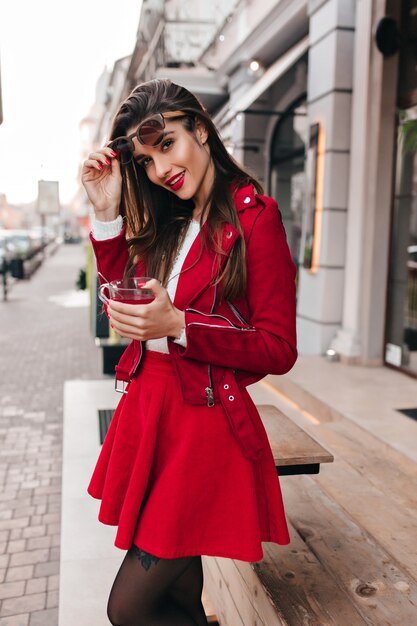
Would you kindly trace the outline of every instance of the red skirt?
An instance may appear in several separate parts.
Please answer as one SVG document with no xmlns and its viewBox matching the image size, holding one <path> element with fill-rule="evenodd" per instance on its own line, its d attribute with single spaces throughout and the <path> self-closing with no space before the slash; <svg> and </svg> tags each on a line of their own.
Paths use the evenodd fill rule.
<svg viewBox="0 0 417 626">
<path fill-rule="evenodd" d="M 142 549 L 160 558 L 172 558 L 200 555 L 220 556 L 253 562 L 263 559 L 262 541 L 285 545 L 290 541 L 279 482 L 272 454 L 264 427 L 247 392 L 243 392 L 265 444 L 263 453 L 257 461 L 246 459 L 234 437 L 221 404 L 210 407 L 184 404 L 170 355 L 147 351 L 138 376 L 130 383 L 127 394 L 123 395 L 113 417 L 88 488 L 89 495 L 102 500 L 98 518 L 103 523 L 118 526 L 115 545 L 122 549 L 129 549 L 133 543 Z"/>
</svg>

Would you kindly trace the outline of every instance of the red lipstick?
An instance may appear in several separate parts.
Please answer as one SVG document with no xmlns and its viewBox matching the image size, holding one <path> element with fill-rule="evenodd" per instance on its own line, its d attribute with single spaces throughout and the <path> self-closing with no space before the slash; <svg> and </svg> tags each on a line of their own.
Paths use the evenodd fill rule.
<svg viewBox="0 0 417 626">
<path fill-rule="evenodd" d="M 167 186 L 168 185 L 175 191 L 179 190 L 183 185 L 185 172 L 184 171 L 179 174 L 177 174 L 166 181 Z"/>
</svg>

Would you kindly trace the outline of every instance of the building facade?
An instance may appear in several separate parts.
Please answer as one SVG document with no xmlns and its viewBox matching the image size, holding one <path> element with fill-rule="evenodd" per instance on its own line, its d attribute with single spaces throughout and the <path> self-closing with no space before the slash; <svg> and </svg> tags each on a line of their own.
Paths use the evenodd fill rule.
<svg viewBox="0 0 417 626">
<path fill-rule="evenodd" d="M 347 362 L 374 365 L 385 363 L 417 376 L 417 212 L 415 198 L 416 147 L 411 145 L 417 110 L 417 90 L 414 35 L 417 23 L 417 0 L 225 0 L 221 2 L 144 0 L 135 47 L 120 76 L 96 135 L 104 138 L 114 106 L 139 82 L 155 77 L 167 77 L 197 93 L 212 115 L 230 152 L 257 175 L 268 193 L 278 200 L 292 254 L 297 267 L 297 322 L 300 354 L 323 354 L 331 348 Z M 407 134 L 411 146 L 406 151 L 404 138 Z"/>
</svg>

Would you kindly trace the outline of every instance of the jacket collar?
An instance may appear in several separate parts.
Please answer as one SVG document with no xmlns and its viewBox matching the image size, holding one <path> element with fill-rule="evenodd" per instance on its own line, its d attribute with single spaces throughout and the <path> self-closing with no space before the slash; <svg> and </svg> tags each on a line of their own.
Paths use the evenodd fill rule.
<svg viewBox="0 0 417 626">
<path fill-rule="evenodd" d="M 198 234 L 191 247 L 185 259 L 182 272 L 179 276 L 174 302 L 175 306 L 180 309 L 184 309 L 207 288 L 213 278 L 213 269 L 214 255 L 205 244 L 203 248 L 199 259 L 202 242 L 201 234 Z M 235 242 L 239 236 L 239 232 L 232 224 L 226 224 L 222 236 L 222 241 L 221 246 L 224 254 L 221 259 L 221 269 L 223 268 Z M 207 222 L 202 228 L 207 238 Z"/>
<path fill-rule="evenodd" d="M 198 259 L 200 253 L 201 243 L 201 235 L 199 234 L 194 241 L 187 255 L 183 265 L 184 271 L 180 274 L 174 300 L 174 305 L 180 309 L 185 308 L 207 288 L 213 278 L 213 262 L 214 258 L 213 253 L 204 246 L 200 259 Z M 257 206 L 257 202 L 255 192 L 253 185 L 249 185 L 238 189 L 232 189 L 236 210 L 239 212 L 252 207 Z M 222 260 L 221 268 L 223 268 L 232 249 L 234 244 L 239 236 L 239 232 L 232 224 L 226 224 L 222 236 L 222 249 L 224 253 Z M 203 225 L 204 234 L 207 235 L 207 223 Z"/>
</svg>

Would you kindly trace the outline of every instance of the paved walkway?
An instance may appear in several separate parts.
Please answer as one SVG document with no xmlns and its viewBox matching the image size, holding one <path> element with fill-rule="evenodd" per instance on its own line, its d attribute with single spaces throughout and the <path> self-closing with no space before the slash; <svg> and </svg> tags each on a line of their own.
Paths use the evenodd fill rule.
<svg viewBox="0 0 417 626">
<path fill-rule="evenodd" d="M 101 353 L 95 346 L 89 328 L 88 310 L 83 292 L 74 291 L 79 269 L 85 265 L 84 245 L 62 245 L 52 257 L 48 258 L 30 281 L 21 281 L 13 285 L 7 302 L 0 301 L 0 580 L 0 626 L 58 626 L 58 612 L 62 444 L 62 420 L 63 384 L 66 379 L 101 379 Z"/>
</svg>

